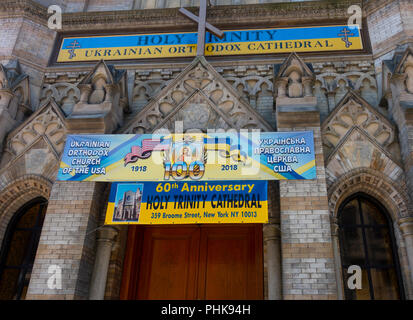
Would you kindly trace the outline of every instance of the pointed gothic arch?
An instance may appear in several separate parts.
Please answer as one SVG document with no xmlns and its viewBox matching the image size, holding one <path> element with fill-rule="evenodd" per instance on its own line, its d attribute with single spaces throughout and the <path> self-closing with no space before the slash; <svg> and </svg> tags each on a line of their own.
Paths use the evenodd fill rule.
<svg viewBox="0 0 413 320">
<path fill-rule="evenodd" d="M 342 274 L 343 275 L 345 298 L 349 300 L 399 300 L 405 297 L 398 252 L 392 220 L 384 207 L 374 198 L 358 191 L 348 198 L 340 205 L 338 212 L 338 232 L 340 245 Z M 346 272 L 350 267 L 356 265 L 361 271 L 360 278 L 361 286 L 355 290 L 346 284 L 352 272 Z"/>
<path fill-rule="evenodd" d="M 46 212 L 47 204 L 47 200 L 42 197 L 37 197 L 28 202 L 24 205 L 14 214 L 7 227 L 6 233 L 0 248 L 0 300 L 6 299 L 9 300 L 20 300 L 25 299 L 30 280 L 35 257 Z"/>
</svg>

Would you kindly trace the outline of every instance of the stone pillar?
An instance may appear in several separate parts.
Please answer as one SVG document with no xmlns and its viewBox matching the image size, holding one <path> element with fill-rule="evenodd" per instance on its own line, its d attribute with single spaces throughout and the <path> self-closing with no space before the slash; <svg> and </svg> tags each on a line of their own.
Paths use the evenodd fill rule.
<svg viewBox="0 0 413 320">
<path fill-rule="evenodd" d="M 113 227 L 107 226 L 102 228 L 97 231 L 97 249 L 94 267 L 93 271 L 92 276 L 89 299 L 92 300 L 102 300 L 104 299 L 106 284 L 108 270 L 111 254 L 112 248 L 116 237 L 119 231 Z"/>
<path fill-rule="evenodd" d="M 328 206 L 327 188 L 325 175 L 324 158 L 322 147 L 319 112 L 316 108 L 316 102 L 309 99 L 307 105 L 295 105 L 294 99 L 289 99 L 289 105 L 277 106 L 277 123 L 278 131 L 313 131 L 314 137 L 317 178 L 313 180 L 280 180 L 280 203 L 282 246 L 282 269 L 283 295 L 284 299 L 337 299 L 336 271 L 334 265 L 334 257 Z"/>
<path fill-rule="evenodd" d="M 95 244 L 96 236 L 95 232 L 104 203 L 108 199 L 101 199 L 104 192 L 105 183 L 83 181 L 79 182 L 67 181 L 63 182 L 55 182 L 52 188 L 48 206 L 36 256 L 26 299 L 88 299 L 95 256 Z M 88 114 L 80 114 L 75 117 L 69 116 L 65 122 L 68 134 L 109 134 L 119 124 L 112 121 L 110 112 L 105 112 L 105 105 L 101 104 L 101 114 L 96 113 L 93 117 L 88 117 Z M 57 266 L 61 273 L 61 286 L 51 286 L 48 282 L 50 266 Z M 80 86 L 88 92 L 88 79 L 93 78 L 96 67 L 81 81 Z M 86 102 L 82 105 L 78 103 L 74 107 L 88 109 L 87 99 L 83 97 Z M 117 108 L 118 104 L 111 104 L 111 108 Z M 99 61 L 98 66 L 105 63 Z M 109 70 L 106 66 L 103 70 Z"/>
<path fill-rule="evenodd" d="M 413 217 L 407 217 L 409 218 L 404 218 L 400 219 L 399 223 L 402 233 L 405 244 L 407 255 L 408 263 L 409 267 L 410 281 L 413 285 Z"/>
<path fill-rule="evenodd" d="M 399 222 L 406 248 L 410 277 L 409 276 L 410 287 L 413 287 L 413 233 L 412 229 L 413 201 L 413 85 L 411 81 L 413 77 L 412 63 L 413 59 L 413 46 L 404 50 L 401 48 L 397 50 L 391 62 L 395 68 L 387 70 L 388 63 L 384 64 L 386 72 L 389 71 L 392 73 L 390 80 L 390 87 L 384 87 L 387 97 L 391 99 L 388 104 L 390 105 L 389 111 L 398 128 L 400 149 L 405 175 L 407 190 L 406 190 L 409 197 L 408 212 L 409 218 L 402 218 Z"/>
<path fill-rule="evenodd" d="M 336 274 L 337 292 L 337 298 L 340 300 L 344 300 L 343 281 L 342 276 L 341 257 L 339 247 L 339 228 L 338 223 L 336 218 L 332 218 L 331 224 L 333 248 L 334 256 L 334 261 Z"/>
<path fill-rule="evenodd" d="M 268 285 L 268 300 L 282 300 L 281 287 L 281 245 L 280 228 L 279 224 L 266 224 L 263 229 L 264 241 L 266 245 L 267 251 L 267 263 Z"/>
<path fill-rule="evenodd" d="M 101 200 L 104 184 L 93 182 L 55 182 L 52 189 L 33 268 L 30 282 L 26 299 L 46 299 L 50 300 L 57 299 L 89 299 L 90 280 L 95 256 L 95 241 L 96 235 L 94 231 L 96 228 L 102 201 Z M 49 271 L 57 268 L 61 271 L 60 275 L 56 274 L 61 280 L 61 285 L 51 286 L 48 281 L 54 274 Z"/>
</svg>

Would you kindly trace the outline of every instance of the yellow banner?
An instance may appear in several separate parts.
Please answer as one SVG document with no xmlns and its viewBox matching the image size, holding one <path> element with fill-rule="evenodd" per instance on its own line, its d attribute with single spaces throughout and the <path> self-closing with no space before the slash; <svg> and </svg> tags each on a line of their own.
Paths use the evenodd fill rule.
<svg viewBox="0 0 413 320">
<path fill-rule="evenodd" d="M 240 30 L 225 31 L 223 40 L 207 33 L 205 56 L 248 55 L 299 52 L 337 51 L 356 50 L 362 50 L 363 46 L 359 26 L 321 26 L 319 27 L 285 28 L 272 29 Z M 196 55 L 197 33 L 176 33 L 167 34 L 133 35 L 99 36 L 83 37 L 68 37 L 63 39 L 56 62 L 94 61 L 103 59 L 108 60 L 184 57 L 192 57 Z"/>
<path fill-rule="evenodd" d="M 215 181 L 213 182 L 185 182 L 175 183 L 163 182 L 157 183 L 153 182 L 137 183 L 116 183 L 112 184 L 111 192 L 106 215 L 105 224 L 111 225 L 116 224 L 195 224 L 218 223 L 268 223 L 267 181 L 229 181 L 223 182 Z"/>
</svg>

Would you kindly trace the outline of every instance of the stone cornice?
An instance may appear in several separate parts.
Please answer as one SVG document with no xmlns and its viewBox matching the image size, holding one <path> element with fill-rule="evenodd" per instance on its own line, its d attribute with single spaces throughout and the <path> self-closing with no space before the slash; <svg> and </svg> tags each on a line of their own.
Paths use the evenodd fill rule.
<svg viewBox="0 0 413 320">
<path fill-rule="evenodd" d="M 365 0 L 363 1 L 364 5 L 364 10 L 365 14 L 370 15 L 375 12 L 381 9 L 387 5 L 394 2 L 399 2 L 399 0 Z"/>
<path fill-rule="evenodd" d="M 144 61 L 139 60 L 133 61 L 111 61 L 107 63 L 114 65 L 117 68 L 129 70 L 134 70 L 139 68 L 141 70 L 152 70 L 153 68 L 170 69 L 172 65 L 178 68 L 182 69 L 186 67 L 193 57 L 187 58 L 179 58 L 163 60 L 151 59 Z M 341 54 L 336 56 L 332 56 L 328 53 L 314 55 L 305 57 L 305 62 L 310 63 L 314 63 L 327 61 L 327 56 L 329 62 L 356 61 L 371 61 L 372 57 L 371 54 Z M 288 57 L 288 53 L 283 55 L 263 56 L 248 56 L 240 58 L 238 56 L 236 64 L 240 66 L 257 65 L 267 65 L 280 64 Z M 89 71 L 95 64 L 95 62 L 86 62 L 86 63 L 55 65 L 49 66 L 46 71 L 50 73 L 75 72 L 73 73 Z M 207 61 L 215 67 L 220 67 L 233 66 L 234 62 L 233 57 L 229 56 L 230 57 L 208 57 Z"/>
<path fill-rule="evenodd" d="M 26 17 L 46 25 L 48 18 L 47 8 L 39 4 L 38 4 L 31 0 L 4 0 L 0 2 L 0 18 L 15 18 Z"/>
<path fill-rule="evenodd" d="M 218 6 L 211 8 L 208 13 L 208 21 L 223 28 L 231 28 L 235 26 L 244 26 L 287 25 L 299 25 L 303 23 L 312 24 L 323 23 L 340 19 L 348 18 L 347 8 L 353 4 L 361 4 L 363 0 L 323 0 L 321 1 L 312 1 L 264 4 L 244 5 Z M 194 28 L 195 24 L 184 17 L 179 13 L 177 8 L 167 9 L 128 10 L 93 12 L 79 12 L 63 14 L 63 32 L 78 32 L 93 31 L 136 30 L 143 31 L 173 29 L 183 29 Z M 1 0 L 0 5 L 0 17 L 28 17 L 46 24 L 48 17 L 47 8 L 30 0 Z M 188 8 L 195 13 L 197 8 Z"/>
<path fill-rule="evenodd" d="M 314 23 L 348 18 L 347 10 L 350 5 L 355 4 L 361 4 L 363 0 L 325 0 L 323 1 L 298 2 L 266 4 L 244 5 L 218 6 L 209 9 L 208 14 L 208 22 L 224 28 L 231 28 L 235 25 L 242 26 L 261 26 L 278 24 L 285 25 L 288 21 L 288 25 L 307 23 Z M 68 13 L 63 15 L 63 32 L 75 32 L 82 31 L 93 28 L 96 30 L 137 29 L 142 30 L 171 29 L 181 29 L 194 28 L 196 25 L 184 17 L 179 13 L 177 8 L 172 9 L 155 9 L 100 12 Z M 190 10 L 196 13 L 197 8 L 190 8 Z"/>
</svg>

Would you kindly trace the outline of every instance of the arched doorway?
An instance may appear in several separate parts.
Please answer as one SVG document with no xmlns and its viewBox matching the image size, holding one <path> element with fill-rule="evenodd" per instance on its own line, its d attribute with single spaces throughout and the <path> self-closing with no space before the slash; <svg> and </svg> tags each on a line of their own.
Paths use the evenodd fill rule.
<svg viewBox="0 0 413 320">
<path fill-rule="evenodd" d="M 9 223 L 1 248 L 0 255 L 0 299 L 5 300 L 21 300 L 25 298 L 38 245 L 47 206 L 47 200 L 43 198 L 36 198 L 26 204 L 18 210 Z"/>
<path fill-rule="evenodd" d="M 344 285 L 345 298 L 349 300 L 395 300 L 404 298 L 404 294 L 399 263 L 392 224 L 390 217 L 386 210 L 377 200 L 363 193 L 358 193 L 347 199 L 340 207 L 338 213 L 339 234 L 342 270 Z M 362 271 L 362 289 L 352 289 L 347 285 L 348 279 L 353 273 L 348 274 L 348 268 L 352 265 L 356 265 L 360 267 Z"/>
<path fill-rule="evenodd" d="M 120 297 L 126 300 L 198 300 L 263 300 L 263 258 L 262 225 L 242 224 L 243 225 L 225 224 L 218 225 L 212 224 L 200 224 L 198 225 L 163 226 L 130 226 L 125 257 L 121 292 Z"/>
</svg>

